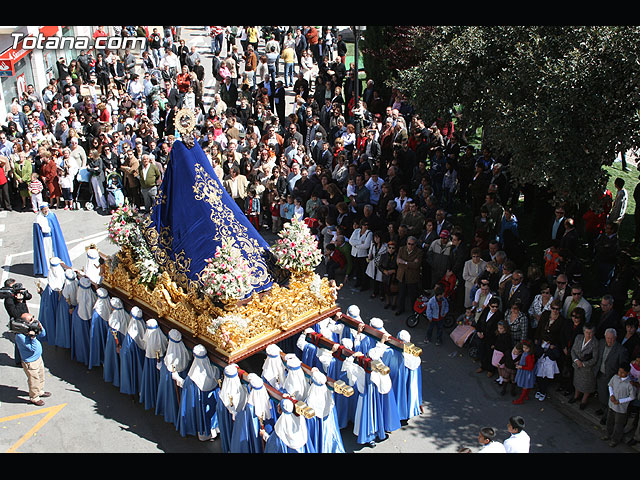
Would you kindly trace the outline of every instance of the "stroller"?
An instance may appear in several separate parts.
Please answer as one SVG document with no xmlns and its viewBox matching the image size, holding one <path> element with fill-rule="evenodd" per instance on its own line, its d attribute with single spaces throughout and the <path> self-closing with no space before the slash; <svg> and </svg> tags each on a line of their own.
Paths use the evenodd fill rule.
<svg viewBox="0 0 640 480">
<path fill-rule="evenodd" d="M 122 178 L 121 175 L 116 172 L 111 172 L 113 173 L 108 174 L 106 179 L 107 201 L 109 207 L 120 207 L 124 204 L 125 198 L 122 188 L 123 188 Z"/>
<path fill-rule="evenodd" d="M 87 210 L 94 210 L 93 200 L 94 196 L 93 190 L 91 186 L 91 174 L 87 168 L 86 168 L 81 168 L 76 176 L 76 179 L 78 183 L 76 194 L 74 200 L 73 206 L 75 210 L 82 208 L 82 205 L 79 199 L 84 188 L 88 188 L 89 192 L 89 200 L 85 202 L 84 207 Z"/>
<path fill-rule="evenodd" d="M 417 326 L 421 318 L 426 319 L 425 311 L 426 313 L 427 304 L 430 299 L 434 295 L 433 290 L 425 290 L 423 295 L 419 296 L 414 303 L 414 311 L 406 320 L 406 325 L 411 328 Z M 445 329 L 451 329 L 455 324 L 456 320 L 450 310 L 449 312 L 442 322 Z M 451 299 L 445 295 L 445 297 L 449 303 L 451 303 Z"/>
</svg>

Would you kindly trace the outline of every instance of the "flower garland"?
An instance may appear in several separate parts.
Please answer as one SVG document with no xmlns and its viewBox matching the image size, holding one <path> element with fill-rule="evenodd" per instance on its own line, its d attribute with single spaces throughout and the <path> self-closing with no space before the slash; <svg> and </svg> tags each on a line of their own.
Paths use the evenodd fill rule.
<svg viewBox="0 0 640 480">
<path fill-rule="evenodd" d="M 239 249 L 233 245 L 233 240 L 229 239 L 225 239 L 222 243 L 222 245 L 217 247 L 213 257 L 206 260 L 207 264 L 201 274 L 202 291 L 215 300 L 227 301 L 232 300 L 239 300 L 245 297 L 252 289 L 251 272 L 249 265 Z"/>
<path fill-rule="evenodd" d="M 275 244 L 272 250 L 275 257 L 277 265 L 292 272 L 301 273 L 308 273 L 313 272 L 315 268 L 322 260 L 322 253 L 318 247 L 318 243 L 305 223 L 293 218 L 290 222 L 285 225 L 279 234 L 280 237 Z"/>
<path fill-rule="evenodd" d="M 121 247 L 130 249 L 133 253 L 135 264 L 139 272 L 139 282 L 146 285 L 150 288 L 154 287 L 160 273 L 160 268 L 144 239 L 140 226 L 142 219 L 136 207 L 131 205 L 125 200 L 124 204 L 112 212 L 111 218 L 108 224 L 108 237 L 111 242 Z"/>
</svg>

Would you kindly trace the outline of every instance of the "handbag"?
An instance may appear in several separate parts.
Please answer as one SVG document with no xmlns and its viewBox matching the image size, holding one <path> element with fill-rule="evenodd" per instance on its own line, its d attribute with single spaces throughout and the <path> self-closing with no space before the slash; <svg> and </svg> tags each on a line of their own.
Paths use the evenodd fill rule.
<svg viewBox="0 0 640 480">
<path fill-rule="evenodd" d="M 495 367 L 499 367 L 500 365 L 500 361 L 502 358 L 504 354 L 503 353 L 499 351 L 494 349 L 491 364 Z"/>
<path fill-rule="evenodd" d="M 389 284 L 389 289 L 390 293 L 394 293 L 392 294 L 398 293 L 399 289 L 399 283 L 395 275 L 391 277 Z"/>
</svg>

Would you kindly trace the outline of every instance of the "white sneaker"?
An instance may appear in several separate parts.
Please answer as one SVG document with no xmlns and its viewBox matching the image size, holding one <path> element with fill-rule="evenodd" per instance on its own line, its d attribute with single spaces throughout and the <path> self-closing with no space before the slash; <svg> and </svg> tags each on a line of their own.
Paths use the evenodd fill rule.
<svg viewBox="0 0 640 480">
<path fill-rule="evenodd" d="M 540 394 L 535 396 L 537 397 L 539 401 L 544 401 L 546 397 L 546 394 L 542 393 L 538 393 Z"/>
</svg>

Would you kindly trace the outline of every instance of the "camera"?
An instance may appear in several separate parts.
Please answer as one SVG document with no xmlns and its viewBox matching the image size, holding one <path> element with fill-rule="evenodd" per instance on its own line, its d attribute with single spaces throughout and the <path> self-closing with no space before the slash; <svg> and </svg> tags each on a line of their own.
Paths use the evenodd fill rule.
<svg viewBox="0 0 640 480">
<path fill-rule="evenodd" d="M 24 296 L 27 291 L 21 283 L 14 283 L 14 284 L 0 288 L 0 299 L 11 298 L 9 297 L 14 297 L 19 294 L 21 294 Z"/>
<path fill-rule="evenodd" d="M 20 334 L 29 335 L 29 332 L 33 332 L 33 336 L 36 336 L 42 332 L 42 328 L 40 324 L 34 316 L 30 321 L 26 321 L 21 319 L 17 319 L 11 318 L 9 322 L 9 330 L 16 334 Z"/>
</svg>

